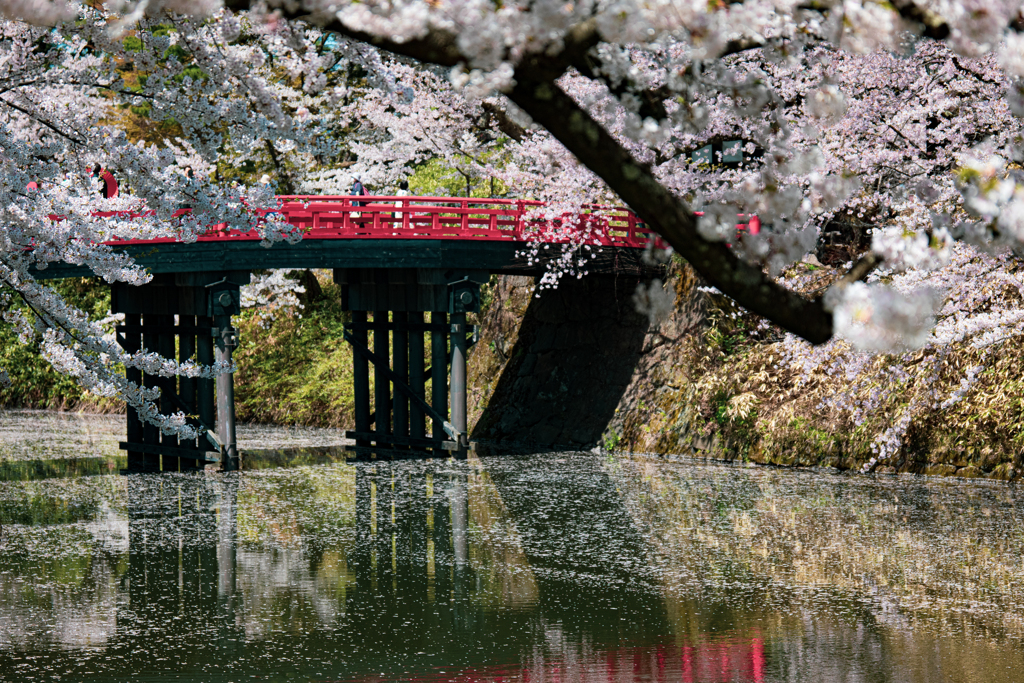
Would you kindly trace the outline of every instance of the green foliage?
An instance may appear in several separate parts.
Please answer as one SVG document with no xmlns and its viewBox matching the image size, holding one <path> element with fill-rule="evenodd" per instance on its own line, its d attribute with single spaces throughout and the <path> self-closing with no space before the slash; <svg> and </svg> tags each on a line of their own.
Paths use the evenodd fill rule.
<svg viewBox="0 0 1024 683">
<path fill-rule="evenodd" d="M 181 73 L 174 76 L 174 80 L 179 83 L 182 83 L 186 77 L 194 81 L 208 79 L 208 75 L 197 66 L 191 65 L 184 68 Z"/>
<path fill-rule="evenodd" d="M 418 166 L 409 180 L 410 193 L 414 195 L 427 196 L 467 196 L 480 198 L 501 197 L 508 193 L 509 188 L 499 180 L 472 176 L 468 177 L 448 164 L 443 159 L 435 158 Z M 467 195 L 467 181 L 471 187 Z"/>
<path fill-rule="evenodd" d="M 123 39 L 122 43 L 125 50 L 131 52 L 138 52 L 142 50 L 144 46 L 142 40 L 136 36 L 130 34 Z"/>
<path fill-rule="evenodd" d="M 173 58 L 182 63 L 186 63 L 191 61 L 191 57 L 187 50 L 179 45 L 171 45 L 164 53 L 164 58 L 167 59 Z"/>
<path fill-rule="evenodd" d="M 239 368 L 235 378 L 236 408 L 239 420 L 336 427 L 350 426 L 352 411 L 351 351 L 342 334 L 346 315 L 341 309 L 339 288 L 332 283 L 323 283 L 323 296 L 308 301 L 301 317 L 281 314 L 263 328 L 255 311 L 247 311 L 239 318 L 240 344 L 235 356 Z"/>
<path fill-rule="evenodd" d="M 21 344 L 13 327 L 9 325 L 0 325 L 0 367 L 6 370 L 11 380 L 11 386 L 0 387 L 0 405 L 11 407 L 66 408 L 78 407 L 85 404 L 104 409 L 113 409 L 117 405 L 110 400 L 93 397 L 79 387 L 73 378 L 57 373 L 41 355 L 39 349 L 40 334 L 29 344 Z M 98 278 L 76 278 L 56 282 L 51 286 L 69 303 L 83 310 L 95 319 L 106 316 L 110 306 L 109 287 Z M 22 310 L 33 320 L 31 313 L 18 299 L 11 307 Z"/>
</svg>

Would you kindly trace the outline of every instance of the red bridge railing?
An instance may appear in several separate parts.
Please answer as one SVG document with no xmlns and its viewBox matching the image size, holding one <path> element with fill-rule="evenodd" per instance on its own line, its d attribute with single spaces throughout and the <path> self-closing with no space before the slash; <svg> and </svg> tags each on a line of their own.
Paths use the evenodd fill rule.
<svg viewBox="0 0 1024 683">
<path fill-rule="evenodd" d="M 303 229 L 305 239 L 436 239 L 565 243 L 581 237 L 583 231 L 589 244 L 644 248 L 653 235 L 631 210 L 615 207 L 584 207 L 579 215 L 544 218 L 540 210 L 546 205 L 540 201 L 449 197 L 393 196 L 279 196 L 282 203 L 279 211 L 290 224 Z M 255 233 L 226 232 L 221 230 L 207 238 L 220 239 L 243 239 L 256 237 Z"/>
<path fill-rule="evenodd" d="M 449 197 L 395 196 L 329 196 L 296 195 L 279 197 L 280 208 L 257 210 L 264 215 L 281 213 L 288 223 L 303 230 L 305 239 L 427 239 L 566 243 L 575 241 L 606 246 L 644 248 L 653 238 L 662 248 L 666 244 L 630 210 L 622 207 L 584 206 L 579 213 L 546 218 L 541 210 L 546 203 L 530 200 Z M 199 241 L 260 240 L 259 232 L 234 230 L 220 223 L 199 237 Z M 760 226 L 756 217 L 750 217 L 749 222 L 738 222 L 737 229 L 756 233 Z M 162 238 L 145 242 L 174 242 L 174 238 Z"/>
</svg>

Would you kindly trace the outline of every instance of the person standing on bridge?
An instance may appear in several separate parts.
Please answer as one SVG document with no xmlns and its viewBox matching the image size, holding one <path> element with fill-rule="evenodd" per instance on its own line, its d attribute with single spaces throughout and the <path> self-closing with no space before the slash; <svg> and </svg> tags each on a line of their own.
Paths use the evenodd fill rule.
<svg viewBox="0 0 1024 683">
<path fill-rule="evenodd" d="M 358 175 L 354 177 L 353 188 L 352 186 L 351 195 L 356 196 L 365 196 L 367 193 L 361 181 L 361 179 Z M 351 203 L 355 207 L 360 207 L 364 205 L 364 202 L 356 200 Z M 360 216 L 360 212 L 353 212 L 353 216 L 358 218 Z"/>
<path fill-rule="evenodd" d="M 96 163 L 92 171 L 91 176 L 98 177 L 102 180 L 103 184 L 100 190 L 100 197 L 109 198 L 117 197 L 119 191 L 119 187 L 117 181 L 112 172 Z"/>
<path fill-rule="evenodd" d="M 118 196 L 118 181 L 110 170 L 104 168 L 97 163 L 92 169 L 92 175 L 98 177 L 103 181 L 103 185 L 99 189 L 99 196 L 108 200 Z"/>
<path fill-rule="evenodd" d="M 398 191 L 395 194 L 395 196 L 402 197 L 409 196 L 408 182 L 404 180 L 400 182 Z M 395 220 L 395 227 L 400 227 L 404 213 L 400 211 L 392 214 L 392 215 Z M 404 200 L 399 200 L 394 203 L 396 207 L 402 208 L 405 204 Z"/>
</svg>

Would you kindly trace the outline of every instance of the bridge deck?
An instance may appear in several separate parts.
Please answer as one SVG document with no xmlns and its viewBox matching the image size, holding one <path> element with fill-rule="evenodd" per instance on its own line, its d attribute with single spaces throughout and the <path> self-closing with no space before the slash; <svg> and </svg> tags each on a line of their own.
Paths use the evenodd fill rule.
<svg viewBox="0 0 1024 683">
<path fill-rule="evenodd" d="M 278 243 L 264 247 L 257 231 L 234 231 L 224 224 L 214 226 L 194 243 L 182 243 L 171 238 L 109 242 L 155 274 L 236 270 L 319 268 L 447 268 L 484 270 L 496 273 L 533 275 L 541 272 L 573 242 L 578 243 L 584 234 L 588 245 L 587 272 L 637 272 L 641 267 L 639 253 L 653 237 L 630 210 L 616 207 L 586 207 L 581 214 L 544 217 L 538 212 L 545 207 L 539 202 L 520 200 L 420 197 L 282 196 L 277 210 L 260 210 L 260 214 L 280 213 L 304 234 L 299 244 Z M 53 279 L 91 275 L 88 268 L 54 263 L 44 271 L 37 271 L 38 278 Z M 542 242 L 537 258 L 530 258 L 526 251 L 530 242 Z"/>
</svg>

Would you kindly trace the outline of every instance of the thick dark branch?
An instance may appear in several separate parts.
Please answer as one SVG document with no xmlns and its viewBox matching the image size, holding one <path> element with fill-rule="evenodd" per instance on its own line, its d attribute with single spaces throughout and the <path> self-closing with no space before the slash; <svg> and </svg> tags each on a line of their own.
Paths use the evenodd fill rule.
<svg viewBox="0 0 1024 683">
<path fill-rule="evenodd" d="M 764 40 L 755 38 L 746 37 L 732 40 L 727 43 L 722 51 L 718 56 L 720 58 L 735 54 L 738 54 L 747 51 L 761 48 L 765 46 Z"/>
<path fill-rule="evenodd" d="M 335 15 L 328 14 L 318 15 L 310 15 L 297 8 L 280 7 L 276 9 L 287 19 L 305 21 L 356 41 L 364 43 L 423 62 L 433 63 L 442 66 L 453 67 L 466 61 L 458 50 L 455 34 L 433 29 L 426 37 L 411 40 L 401 43 L 366 32 L 352 29 L 339 21 Z M 234 11 L 245 11 L 255 4 L 254 0 L 225 0 L 225 7 Z"/>
<path fill-rule="evenodd" d="M 508 113 L 497 104 L 491 101 L 485 101 L 481 103 L 481 107 L 488 116 L 492 118 L 499 129 L 508 137 L 516 141 L 522 141 L 526 135 L 526 130 L 521 126 L 510 118 Z"/>
<path fill-rule="evenodd" d="M 724 243 L 705 241 L 697 232 L 696 217 L 685 203 L 659 183 L 649 168 L 641 164 L 571 98 L 552 83 L 519 79 L 509 97 L 570 150 L 578 160 L 596 174 L 653 229 L 660 234 L 711 284 L 746 308 L 814 343 L 823 343 L 832 336 L 832 317 L 820 301 L 811 301 L 780 286 L 767 277 L 759 267 L 739 260 Z"/>
<path fill-rule="evenodd" d="M 562 51 L 556 55 L 532 55 L 519 64 L 515 72 L 516 84 L 507 96 L 562 143 L 585 166 L 597 175 L 654 230 L 661 235 L 712 285 L 744 307 L 815 344 L 825 343 L 832 337 L 832 317 L 820 300 L 810 300 L 782 287 L 767 277 L 760 267 L 739 260 L 724 243 L 706 241 L 697 233 L 696 217 L 684 202 L 659 183 L 649 167 L 641 164 L 610 134 L 554 83 L 569 66 L 581 60 L 600 41 L 595 22 L 589 20 L 574 27 L 564 38 Z M 452 67 L 465 61 L 458 52 L 454 35 L 433 31 L 427 37 L 401 43 L 350 29 L 332 16 L 295 16 L 282 9 L 286 18 L 307 20 L 345 36 L 409 58 Z M 231 9 L 246 9 L 248 0 L 228 0 Z"/>
<path fill-rule="evenodd" d="M 893 0 L 892 4 L 903 19 L 922 25 L 922 32 L 924 36 L 938 40 L 943 40 L 950 36 L 951 31 L 949 25 L 943 17 L 925 7 L 920 6 L 913 0 Z"/>
<path fill-rule="evenodd" d="M 842 276 L 838 282 L 842 284 L 851 284 L 855 282 L 863 280 L 883 262 L 883 258 L 873 252 L 869 252 L 858 260 L 850 269 L 847 273 Z"/>
</svg>

